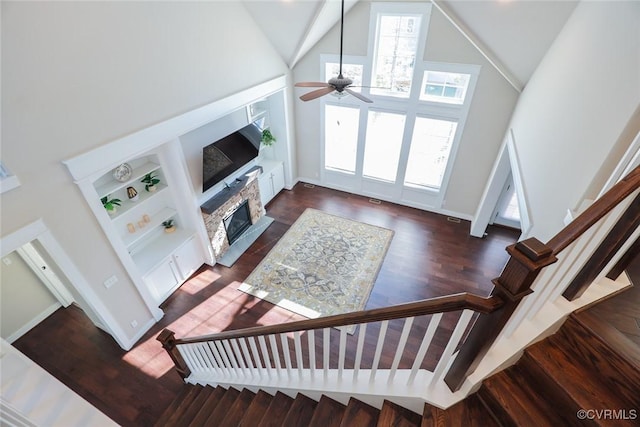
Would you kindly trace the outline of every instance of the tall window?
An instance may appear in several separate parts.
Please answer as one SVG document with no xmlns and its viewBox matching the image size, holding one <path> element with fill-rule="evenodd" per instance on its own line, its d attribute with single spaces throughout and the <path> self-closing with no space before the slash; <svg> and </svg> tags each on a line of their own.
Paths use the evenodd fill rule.
<svg viewBox="0 0 640 427">
<path fill-rule="evenodd" d="M 356 108 L 332 105 L 325 105 L 325 168 L 350 173 L 355 173 L 358 136 L 359 108 Z"/>
<path fill-rule="evenodd" d="M 420 15 L 390 15 L 380 14 L 378 17 L 376 46 L 375 50 L 371 94 L 400 96 L 405 98 L 409 96 L 413 78 L 421 19 Z"/>
<path fill-rule="evenodd" d="M 416 117 L 404 182 L 407 185 L 437 189 L 441 186 L 454 137 L 456 133 L 457 122 L 427 118 L 428 117 Z"/>
<path fill-rule="evenodd" d="M 402 144 L 405 122 L 405 114 L 390 113 L 378 111 L 369 111 L 367 126 L 366 147 L 365 145 L 363 172 L 364 176 L 390 182 L 395 182 Z"/>
</svg>

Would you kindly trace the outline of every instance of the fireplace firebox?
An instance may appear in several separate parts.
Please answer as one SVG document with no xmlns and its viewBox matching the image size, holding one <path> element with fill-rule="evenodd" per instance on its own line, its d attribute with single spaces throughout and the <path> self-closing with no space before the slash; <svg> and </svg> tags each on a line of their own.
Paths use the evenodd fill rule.
<svg viewBox="0 0 640 427">
<path fill-rule="evenodd" d="M 229 245 L 231 245 L 240 238 L 243 233 L 252 225 L 249 207 L 248 200 L 244 200 L 232 213 L 223 219 L 223 221 Z"/>
</svg>

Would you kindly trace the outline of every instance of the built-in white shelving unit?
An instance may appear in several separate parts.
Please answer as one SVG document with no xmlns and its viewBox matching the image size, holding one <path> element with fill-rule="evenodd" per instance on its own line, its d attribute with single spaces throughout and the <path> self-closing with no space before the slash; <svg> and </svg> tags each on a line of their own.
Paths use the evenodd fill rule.
<svg viewBox="0 0 640 427">
<path fill-rule="evenodd" d="M 204 263 L 205 259 L 195 236 L 196 228 L 179 211 L 181 204 L 172 188 L 172 183 L 162 165 L 161 155 L 154 153 L 127 160 L 125 169 L 131 169 L 130 176 L 122 181 L 116 179 L 113 169 L 97 178 L 92 184 L 97 198 L 120 199 L 120 205 L 114 213 L 110 214 L 106 211 L 108 220 L 102 222 L 105 232 L 114 240 L 125 248 L 127 255 L 131 260 L 156 304 L 161 303 L 198 268 Z M 142 179 L 150 173 L 160 181 L 149 191 Z M 169 233 L 165 231 L 164 222 L 170 220 L 176 225 L 176 230 Z M 131 187 L 135 190 L 136 197 L 130 198 Z"/>
</svg>

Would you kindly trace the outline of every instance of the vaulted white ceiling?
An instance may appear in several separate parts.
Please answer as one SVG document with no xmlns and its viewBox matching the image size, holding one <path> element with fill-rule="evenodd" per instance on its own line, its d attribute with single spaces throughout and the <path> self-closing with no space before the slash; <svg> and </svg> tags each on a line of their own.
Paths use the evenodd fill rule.
<svg viewBox="0 0 640 427">
<path fill-rule="evenodd" d="M 516 88 L 521 89 L 526 83 L 577 4 L 578 1 L 508 0 L 437 0 L 433 2 L 498 69 Z M 292 68 L 340 19 L 340 0 L 243 0 L 244 5 L 286 63 Z M 345 15 L 349 11 L 358 0 L 345 0 Z"/>
</svg>

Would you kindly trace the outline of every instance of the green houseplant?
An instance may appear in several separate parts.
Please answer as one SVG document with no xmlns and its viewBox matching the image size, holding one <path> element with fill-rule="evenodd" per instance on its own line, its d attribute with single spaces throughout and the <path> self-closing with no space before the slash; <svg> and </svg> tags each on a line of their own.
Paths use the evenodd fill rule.
<svg viewBox="0 0 640 427">
<path fill-rule="evenodd" d="M 115 214 L 117 210 L 116 206 L 121 206 L 121 200 L 116 198 L 111 199 L 110 200 L 108 195 L 100 199 L 104 207 L 110 215 L 111 215 Z"/>
<path fill-rule="evenodd" d="M 155 187 L 160 181 L 156 172 L 152 172 L 147 174 L 142 178 L 141 182 L 145 184 L 145 190 L 149 192 L 153 192 L 156 191 L 156 187 Z"/>
<path fill-rule="evenodd" d="M 266 146 L 272 146 L 275 141 L 276 143 L 276 139 L 273 135 L 269 129 L 264 129 L 262 132 L 261 142 Z"/>
</svg>

